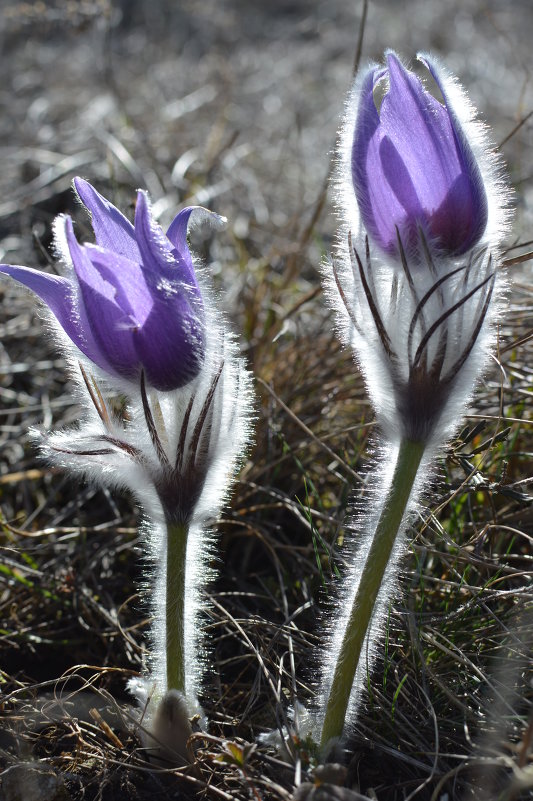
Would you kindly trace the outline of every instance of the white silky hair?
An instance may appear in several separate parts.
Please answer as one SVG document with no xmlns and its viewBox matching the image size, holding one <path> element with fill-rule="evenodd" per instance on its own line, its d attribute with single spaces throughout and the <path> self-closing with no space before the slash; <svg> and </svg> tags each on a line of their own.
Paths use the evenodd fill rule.
<svg viewBox="0 0 533 801">
<path fill-rule="evenodd" d="M 400 442 L 414 429 L 427 444 L 367 631 L 348 709 L 348 723 L 353 722 L 360 706 L 368 669 L 372 667 L 379 639 L 384 629 L 391 597 L 397 591 L 399 564 L 407 543 L 406 531 L 432 472 L 431 463 L 441 447 L 456 431 L 475 388 L 486 368 L 495 343 L 496 323 L 505 303 L 506 281 L 500 269 L 502 239 L 509 228 L 511 200 L 500 157 L 489 142 L 486 127 L 477 119 L 475 110 L 453 76 L 432 56 L 420 55 L 421 62 L 432 66 L 451 116 L 471 148 L 487 199 L 487 225 L 473 251 L 457 257 L 446 256 L 428 240 L 426 259 L 412 264 L 412 253 L 405 254 L 415 288 L 414 294 L 399 256 L 388 255 L 375 244 L 365 228 L 357 202 L 352 179 L 352 147 L 363 82 L 370 71 L 380 67 L 373 62 L 358 74 L 347 96 L 337 148 L 333 182 L 339 227 L 333 258 L 321 266 L 327 298 L 336 315 L 336 326 L 342 342 L 351 347 L 374 407 L 381 434 L 376 446 L 374 465 L 367 475 L 364 498 L 348 528 L 343 554 L 347 564 L 337 596 L 324 614 L 324 626 L 330 633 L 321 651 L 322 666 L 316 724 L 321 726 L 344 633 L 371 542 L 392 478 Z M 407 381 L 414 355 L 424 344 L 429 366 L 437 357 L 439 328 L 446 326 L 447 345 L 440 375 L 444 376 L 455 367 L 462 352 L 468 354 L 452 378 L 438 410 L 428 421 L 407 420 L 410 411 L 400 408 L 401 386 Z M 386 335 L 380 335 L 362 283 L 365 278 Z M 387 336 L 395 355 L 394 363 L 383 345 Z M 493 280 L 492 293 L 476 286 Z M 421 299 L 425 297 L 423 322 L 417 308 Z M 433 323 L 436 327 L 435 336 L 423 338 Z M 448 276 L 434 292 L 432 288 L 444 276 Z"/>
<path fill-rule="evenodd" d="M 352 518 L 346 522 L 342 555 L 345 566 L 341 568 L 342 576 L 334 596 L 328 596 L 321 614 L 321 627 L 326 633 L 320 646 L 321 669 L 315 704 L 316 714 L 312 716 L 312 730 L 315 740 L 319 742 L 324 719 L 324 715 L 342 642 L 367 557 L 373 540 L 373 536 L 383 505 L 383 500 L 391 484 L 400 443 L 376 443 L 368 470 L 364 476 L 364 492 L 362 498 L 355 503 Z M 434 453 L 430 448 L 425 453 L 411 493 L 409 504 L 404 513 L 392 553 L 385 573 L 368 627 L 350 696 L 347 714 L 347 725 L 353 724 L 359 711 L 364 704 L 364 693 L 375 660 L 379 654 L 379 644 L 386 627 L 390 605 L 399 588 L 399 565 L 408 548 L 409 542 L 407 535 L 409 526 L 421 509 L 420 500 L 428 481 L 434 472 L 431 464 Z"/>
<path fill-rule="evenodd" d="M 210 566 L 215 554 L 212 525 L 228 497 L 230 484 L 250 437 L 249 419 L 251 388 L 249 376 L 241 360 L 237 358 L 235 345 L 226 333 L 223 339 L 220 356 L 224 359 L 224 365 L 213 399 L 213 415 L 206 458 L 209 462 L 208 470 L 189 522 L 186 563 L 186 590 L 184 612 L 185 674 L 186 678 L 185 695 L 188 700 L 197 697 L 201 677 L 207 666 L 202 617 L 206 610 L 206 598 L 202 591 L 215 572 Z M 164 520 L 147 533 L 155 574 L 150 584 L 152 589 L 151 603 L 154 622 L 150 660 L 150 676 L 158 688 L 166 688 L 165 618 L 162 614 L 166 590 L 166 530 Z M 169 436 L 167 455 L 175 452 L 177 441 L 175 437 L 184 413 L 182 396 L 178 409 L 173 403 L 172 393 L 158 393 L 161 405 L 162 418 Z M 215 364 L 211 368 L 207 367 L 194 383 L 194 401 L 184 450 L 187 450 L 194 426 L 213 380 Z M 157 520 L 157 511 L 152 509 L 151 519 Z"/>
</svg>

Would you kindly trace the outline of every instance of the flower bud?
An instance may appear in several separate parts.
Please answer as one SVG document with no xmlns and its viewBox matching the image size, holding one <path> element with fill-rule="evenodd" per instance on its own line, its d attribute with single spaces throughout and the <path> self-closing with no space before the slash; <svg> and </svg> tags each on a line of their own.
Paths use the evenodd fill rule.
<svg viewBox="0 0 533 801">
<path fill-rule="evenodd" d="M 443 104 L 430 94 L 416 76 L 404 67 L 396 55 L 388 52 L 386 68 L 373 67 L 365 75 L 355 126 L 351 163 L 353 184 L 363 223 L 371 239 L 389 254 L 398 250 L 398 234 L 407 250 L 416 250 L 420 231 L 444 255 L 462 255 L 480 240 L 487 223 L 487 200 L 479 168 L 467 139 L 448 100 L 437 70 L 428 60 L 423 62 L 433 77 L 444 99 Z M 385 82 L 389 84 L 378 112 L 373 92 Z"/>
<path fill-rule="evenodd" d="M 443 101 L 438 101 L 390 50 L 384 66 L 371 64 L 358 76 L 348 97 L 343 128 L 340 133 L 336 177 L 341 222 L 334 261 L 324 270 L 331 300 L 338 310 L 345 341 L 351 344 L 366 381 L 379 422 L 388 439 L 405 438 L 416 441 L 441 441 L 452 433 L 487 362 L 494 336 L 494 323 L 506 283 L 498 266 L 509 215 L 509 190 L 502 176 L 502 165 L 464 92 L 445 68 L 428 56 L 419 56 Z M 379 110 L 376 104 L 377 88 L 385 90 Z"/>
</svg>

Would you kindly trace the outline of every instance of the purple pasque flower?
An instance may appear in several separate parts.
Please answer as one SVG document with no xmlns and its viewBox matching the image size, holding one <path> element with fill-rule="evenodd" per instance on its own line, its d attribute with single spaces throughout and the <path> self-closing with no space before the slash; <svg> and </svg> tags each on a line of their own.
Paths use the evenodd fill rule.
<svg viewBox="0 0 533 801">
<path fill-rule="evenodd" d="M 450 74 L 430 58 L 418 57 L 431 73 L 442 96 L 442 104 L 429 94 L 415 75 L 405 69 L 395 55 L 388 52 L 386 67 L 371 65 L 357 77 L 349 95 L 337 153 L 336 183 L 341 224 L 333 260 L 324 267 L 328 294 L 337 311 L 343 338 L 352 346 L 366 383 L 379 423 L 381 459 L 366 483 L 372 500 L 360 522 L 359 546 L 346 554 L 345 591 L 341 597 L 339 625 L 332 628 L 322 676 L 322 718 L 321 747 L 327 752 L 342 734 L 347 721 L 357 708 L 384 620 L 398 573 L 399 559 L 406 546 L 406 532 L 421 493 L 430 475 L 430 461 L 456 429 L 491 353 L 505 285 L 499 265 L 509 214 L 510 199 L 501 163 L 464 92 Z M 374 101 L 374 89 L 386 81 L 385 92 L 379 112 Z"/>
<path fill-rule="evenodd" d="M 137 381 L 143 371 L 148 385 L 157 390 L 168 391 L 183 387 L 199 373 L 205 357 L 205 316 L 203 299 L 195 274 L 186 238 L 189 219 L 195 207 L 186 208 L 177 215 L 165 235 L 152 218 L 146 193 L 138 191 L 134 224 L 84 180 L 76 177 L 74 184 L 79 197 L 91 214 L 96 243 L 80 245 L 74 234 L 72 220 L 67 216 L 58 219 L 57 239 L 66 261 L 73 266 L 69 276 L 56 276 L 22 266 L 0 265 L 0 272 L 12 277 L 36 293 L 47 305 L 71 340 L 87 358 L 111 376 Z"/>
<path fill-rule="evenodd" d="M 443 97 L 444 104 L 430 94 L 416 75 L 405 68 L 393 52 L 387 52 L 387 67 L 372 66 L 364 77 L 355 125 L 351 157 L 352 180 L 363 224 L 370 238 L 383 250 L 391 254 L 398 251 L 398 236 L 407 251 L 416 251 L 419 243 L 419 232 L 444 255 L 461 255 L 473 247 L 481 238 L 487 225 L 488 206 L 482 178 L 472 150 L 450 101 L 439 68 L 427 57 L 420 59 L 434 79 Z M 387 81 L 388 87 L 378 112 L 373 91 Z"/>
<path fill-rule="evenodd" d="M 509 221 L 510 196 L 499 158 L 466 95 L 446 68 L 427 56 L 417 56 L 433 78 L 444 102 L 437 101 L 423 86 L 420 80 L 402 65 L 394 53 L 387 52 L 385 66 L 371 64 L 357 76 L 347 101 L 344 123 L 340 133 L 336 175 L 341 220 L 335 257 L 325 271 L 330 297 L 340 313 L 340 326 L 347 343 L 352 344 L 382 427 L 389 437 L 399 436 L 426 442 L 445 438 L 454 430 L 493 345 L 495 322 L 506 282 L 498 269 L 502 243 Z M 373 91 L 382 84 L 385 92 L 378 112 Z"/>
</svg>

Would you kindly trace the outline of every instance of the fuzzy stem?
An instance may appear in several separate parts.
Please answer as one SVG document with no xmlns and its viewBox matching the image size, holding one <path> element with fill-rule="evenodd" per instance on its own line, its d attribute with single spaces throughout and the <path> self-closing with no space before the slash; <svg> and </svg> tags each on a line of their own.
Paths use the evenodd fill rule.
<svg viewBox="0 0 533 801">
<path fill-rule="evenodd" d="M 321 742 L 323 748 L 333 739 L 342 735 L 349 700 L 363 645 L 386 569 L 410 498 L 412 489 L 425 448 L 425 442 L 403 439 L 400 444 L 392 481 L 385 498 L 372 541 L 362 571 L 336 664 L 323 723 Z"/>
<path fill-rule="evenodd" d="M 166 654 L 167 690 L 175 689 L 185 693 L 185 653 L 184 630 L 184 606 L 185 590 L 186 556 L 188 533 L 188 525 L 169 521 L 167 525 L 166 603 Z"/>
</svg>

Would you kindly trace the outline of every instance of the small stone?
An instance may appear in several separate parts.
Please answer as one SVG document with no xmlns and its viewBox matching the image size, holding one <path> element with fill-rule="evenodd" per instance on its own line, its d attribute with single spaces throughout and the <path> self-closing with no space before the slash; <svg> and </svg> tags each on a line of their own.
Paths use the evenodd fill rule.
<svg viewBox="0 0 533 801">
<path fill-rule="evenodd" d="M 0 774 L 0 801 L 68 801 L 69 796 L 62 778 L 51 770 L 48 766 L 37 762 L 33 763 L 22 763 L 9 767 Z"/>
<path fill-rule="evenodd" d="M 347 775 L 347 769 L 344 765 L 337 763 L 326 763 L 317 767 L 314 772 L 314 777 L 317 784 L 328 783 L 343 786 L 345 783 Z"/>
<path fill-rule="evenodd" d="M 156 708 L 150 727 L 152 736 L 145 734 L 146 745 L 150 748 L 152 756 L 158 760 L 172 764 L 182 764 L 189 761 L 187 750 L 187 741 L 193 732 L 189 716 L 189 709 L 184 695 L 176 690 L 168 690 Z"/>
</svg>

